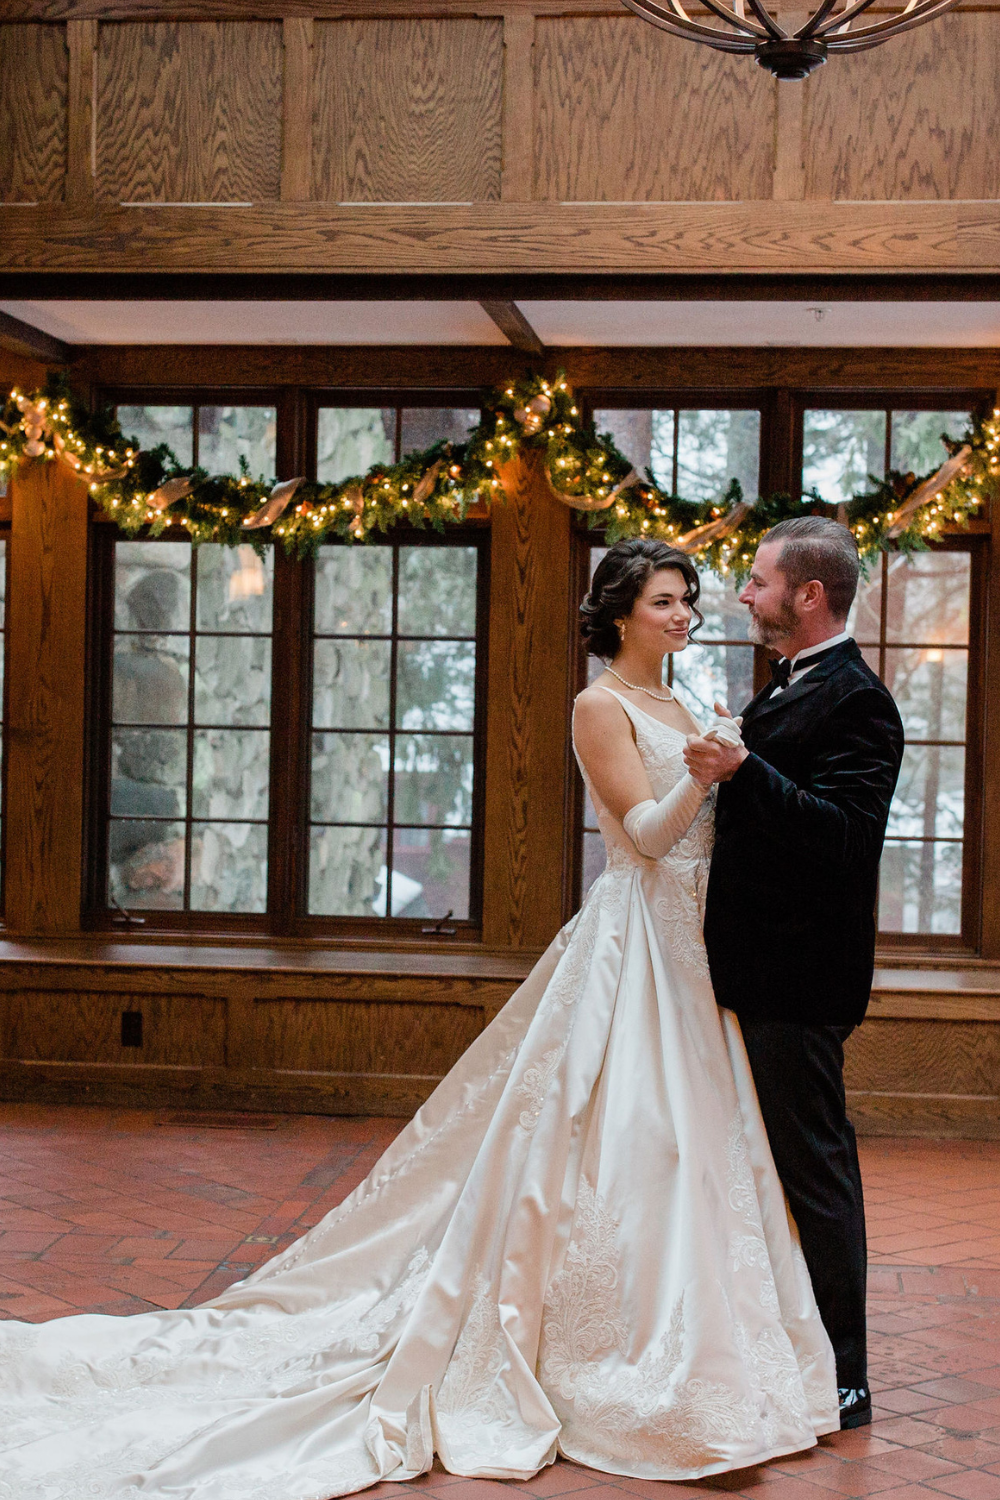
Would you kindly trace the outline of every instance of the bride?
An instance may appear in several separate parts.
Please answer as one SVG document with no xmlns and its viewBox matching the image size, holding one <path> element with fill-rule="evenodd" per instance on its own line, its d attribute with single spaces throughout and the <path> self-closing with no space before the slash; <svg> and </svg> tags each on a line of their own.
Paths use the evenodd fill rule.
<svg viewBox="0 0 1000 1500">
<path fill-rule="evenodd" d="M 36 1325 L 0 1323 L 2 1500 L 123 1500 L 325 1500 L 427 1472 L 436 1456 L 452 1474 L 526 1480 L 561 1454 L 612 1474 L 678 1480 L 729 1471 L 807 1447 L 840 1425 L 833 1358 L 771 1158 L 737 1024 L 713 999 L 701 935 L 701 912 L 712 839 L 712 792 L 683 771 L 684 738 L 701 727 L 661 684 L 663 656 L 685 649 L 700 587 L 689 559 L 661 543 L 640 539 L 614 545 L 599 564 L 581 618 L 588 649 L 612 664 L 576 701 L 574 742 L 607 846 L 607 868 L 525 982 L 350 1197 L 283 1254 L 203 1307 L 122 1318 L 87 1315 Z M 721 715 L 709 732 L 738 736 L 736 721 Z"/>
</svg>

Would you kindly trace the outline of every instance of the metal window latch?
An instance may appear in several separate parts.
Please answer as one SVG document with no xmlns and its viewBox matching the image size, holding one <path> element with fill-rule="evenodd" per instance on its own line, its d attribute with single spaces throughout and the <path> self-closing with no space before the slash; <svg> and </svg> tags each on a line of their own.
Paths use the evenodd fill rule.
<svg viewBox="0 0 1000 1500">
<path fill-rule="evenodd" d="M 456 934 L 458 928 L 452 927 L 448 927 L 444 925 L 453 915 L 453 910 L 449 910 L 445 915 L 432 925 L 421 927 L 421 935 L 437 935 L 448 936 Z"/>
<path fill-rule="evenodd" d="M 116 909 L 117 915 L 112 918 L 115 923 L 124 923 L 130 925 L 145 925 L 146 918 L 133 914 L 123 907 L 109 891 L 109 902 Z"/>
</svg>

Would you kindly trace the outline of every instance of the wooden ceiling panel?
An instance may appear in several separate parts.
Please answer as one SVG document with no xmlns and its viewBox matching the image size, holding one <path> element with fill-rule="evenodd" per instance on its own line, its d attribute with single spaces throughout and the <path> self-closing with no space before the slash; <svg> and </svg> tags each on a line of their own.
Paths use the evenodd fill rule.
<svg viewBox="0 0 1000 1500">
<path fill-rule="evenodd" d="M 66 167 L 68 60 L 65 27 L 29 24 L 0 26 L 0 202 L 45 202 L 62 200 Z"/>
<path fill-rule="evenodd" d="M 314 198 L 345 202 L 466 202 L 500 199 L 503 21 L 458 18 L 441 20 L 416 19 L 326 22 L 315 25 L 313 52 L 317 79 L 314 149 Z"/>
<path fill-rule="evenodd" d="M 908 200 L 997 199 L 1000 195 L 1000 157 L 996 145 L 1000 132 L 1000 27 L 995 13 L 954 12 L 870 51 L 837 58 L 807 81 L 805 139 L 806 197 L 848 200 Z"/>
<path fill-rule="evenodd" d="M 565 201 L 680 201 L 770 198 L 773 184 L 776 82 L 758 67 L 666 36 L 636 17 L 538 19 L 536 24 L 535 197 Z"/>
<path fill-rule="evenodd" d="M 97 197 L 117 202 L 190 203 L 257 201 L 279 197 L 282 105 L 282 36 L 280 22 L 157 22 L 102 25 L 100 35 L 97 125 Z"/>
</svg>

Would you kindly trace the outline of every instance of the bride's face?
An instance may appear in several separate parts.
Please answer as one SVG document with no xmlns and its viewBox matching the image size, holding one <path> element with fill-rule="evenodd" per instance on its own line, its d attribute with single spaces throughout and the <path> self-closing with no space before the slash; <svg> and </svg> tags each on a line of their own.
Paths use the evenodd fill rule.
<svg viewBox="0 0 1000 1500">
<path fill-rule="evenodd" d="M 651 575 L 637 599 L 627 620 L 625 648 L 651 654 L 663 654 L 681 651 L 687 646 L 692 610 L 687 600 L 688 586 L 683 574 L 677 568 L 664 568 Z"/>
</svg>

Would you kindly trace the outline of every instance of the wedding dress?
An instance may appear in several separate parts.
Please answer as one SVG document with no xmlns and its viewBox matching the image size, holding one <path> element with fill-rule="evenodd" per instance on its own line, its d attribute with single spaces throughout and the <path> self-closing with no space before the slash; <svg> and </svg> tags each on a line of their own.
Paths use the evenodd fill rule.
<svg viewBox="0 0 1000 1500">
<path fill-rule="evenodd" d="M 613 817 L 598 805 L 608 868 L 525 982 L 350 1197 L 290 1249 L 200 1308 L 123 1317 L 81 1315 L 37 1326 L 0 1322 L 0 1498 L 19 1500 L 329 1500 L 386 1480 L 407 1481 L 440 1460 L 453 1474 L 525 1480 L 560 1454 L 617 1475 L 684 1480 L 744 1466 L 809 1446 L 839 1425 L 834 1361 L 770 1156 L 736 1019 L 714 1003 L 701 936 L 701 915 L 712 836 L 711 796 L 663 859 L 643 857 Z M 620 698 L 658 799 L 683 778 L 683 736 Z"/>
</svg>

